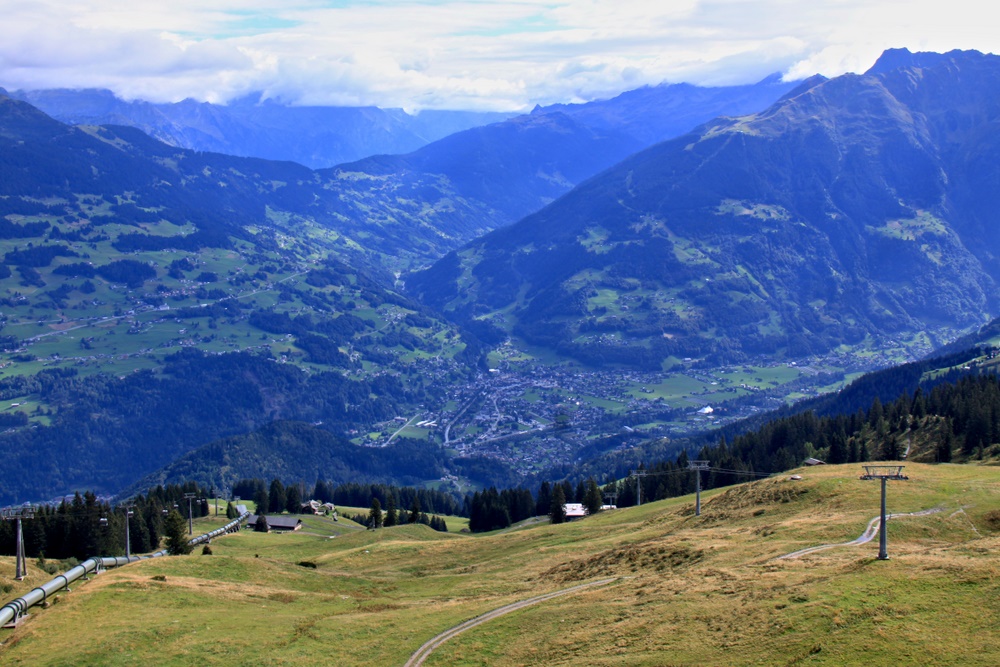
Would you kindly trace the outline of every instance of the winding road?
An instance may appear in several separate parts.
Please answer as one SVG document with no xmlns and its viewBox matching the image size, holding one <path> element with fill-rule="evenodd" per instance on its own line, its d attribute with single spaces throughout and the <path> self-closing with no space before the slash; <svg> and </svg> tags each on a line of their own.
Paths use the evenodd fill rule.
<svg viewBox="0 0 1000 667">
<path fill-rule="evenodd" d="M 777 559 L 791 559 L 816 552 L 832 548 L 839 547 L 859 545 L 869 542 L 878 534 L 879 530 L 880 517 L 878 516 L 870 521 L 865 531 L 857 539 L 847 542 L 821 545 L 810 547 L 796 551 L 777 557 Z M 899 517 L 912 516 L 925 516 L 943 511 L 943 508 L 938 507 L 911 513 L 899 513 L 886 515 L 887 520 Z"/>
<path fill-rule="evenodd" d="M 420 667 L 435 649 L 450 639 L 470 629 L 509 613 L 554 598 L 574 593 L 587 588 L 604 585 L 616 581 L 619 577 L 612 577 L 575 586 L 506 605 L 454 626 L 429 640 L 410 656 L 404 667 Z"/>
</svg>

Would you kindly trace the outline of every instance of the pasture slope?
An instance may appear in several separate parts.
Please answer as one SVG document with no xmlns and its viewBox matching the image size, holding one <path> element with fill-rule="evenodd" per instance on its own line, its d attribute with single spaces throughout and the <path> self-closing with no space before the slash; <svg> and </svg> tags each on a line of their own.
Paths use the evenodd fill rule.
<svg viewBox="0 0 1000 667">
<path fill-rule="evenodd" d="M 590 582 L 616 579 L 502 614 L 434 646 L 423 665 L 854 665 L 1000 665 L 998 560 L 1000 529 L 1000 469 L 986 466 L 908 464 L 906 468 L 910 481 L 889 483 L 889 512 L 904 514 L 939 508 L 935 513 L 896 518 L 889 523 L 889 561 L 876 561 L 877 541 L 832 548 L 790 559 L 778 557 L 815 545 L 850 542 L 862 534 L 879 507 L 879 483 L 859 481 L 860 465 L 826 466 L 703 494 L 703 516 L 694 517 L 692 497 L 665 500 L 557 526 L 539 523 L 499 534 L 477 536 L 446 534 L 413 525 L 373 531 L 311 518 L 304 533 L 267 535 L 245 532 L 214 541 L 214 555 L 155 559 L 107 573 L 65 594 L 49 609 L 39 610 L 16 630 L 0 632 L 0 661 L 5 665 L 404 665 L 427 641 L 465 622 L 511 604 Z M 0 566 L 0 580 L 9 583 L 14 564 L 8 558 Z"/>
</svg>

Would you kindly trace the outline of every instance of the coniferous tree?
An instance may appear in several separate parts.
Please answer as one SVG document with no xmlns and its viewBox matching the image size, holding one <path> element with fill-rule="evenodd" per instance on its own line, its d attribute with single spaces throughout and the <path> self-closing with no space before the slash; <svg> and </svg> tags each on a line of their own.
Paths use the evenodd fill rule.
<svg viewBox="0 0 1000 667">
<path fill-rule="evenodd" d="M 258 515 L 263 515 L 268 512 L 269 504 L 269 498 L 267 490 L 262 487 L 255 490 L 253 497 L 253 501 L 256 507 L 256 511 Z"/>
<path fill-rule="evenodd" d="M 285 509 L 291 514 L 300 514 L 302 511 L 302 495 L 298 484 L 293 484 L 286 488 Z"/>
<path fill-rule="evenodd" d="M 173 555 L 185 555 L 191 552 L 192 548 L 188 541 L 184 518 L 175 510 L 171 510 L 166 519 L 164 527 L 167 540 L 166 546 L 168 554 Z"/>
<path fill-rule="evenodd" d="M 384 527 L 389 527 L 396 526 L 399 522 L 399 517 L 394 494 L 390 492 L 387 497 L 386 509 L 383 522 Z"/>
<path fill-rule="evenodd" d="M 236 509 L 232 502 L 228 502 L 226 509 L 226 516 L 228 520 L 232 520 L 237 518 L 238 514 Z"/>
<path fill-rule="evenodd" d="M 377 497 L 373 497 L 371 503 L 369 514 L 367 520 L 367 524 L 370 529 L 377 529 L 382 527 L 384 521 L 380 503 Z"/>
<path fill-rule="evenodd" d="M 565 504 L 565 492 L 562 485 L 557 484 L 552 494 L 552 498 L 549 515 L 552 524 L 560 524 L 566 521 Z"/>
<path fill-rule="evenodd" d="M 840 434 L 834 434 L 831 440 L 829 452 L 827 458 L 827 463 L 832 464 L 839 464 L 848 462 L 848 453 Z"/>
<path fill-rule="evenodd" d="M 421 509 L 419 498 L 417 495 L 414 495 L 407 519 L 407 523 L 417 523 L 420 517 Z"/>
<path fill-rule="evenodd" d="M 261 532 L 265 533 L 269 532 L 269 525 L 266 518 L 266 515 L 262 513 L 258 513 L 256 521 L 254 527 L 255 532 Z"/>
<path fill-rule="evenodd" d="M 280 514 L 285 510 L 286 504 L 286 493 L 285 488 L 280 480 L 275 479 L 271 482 L 268 494 L 268 513 L 275 514 Z"/>
<path fill-rule="evenodd" d="M 893 434 L 889 436 L 887 443 L 886 441 L 883 457 L 886 460 L 900 460 L 902 453 L 896 434 Z"/>
<path fill-rule="evenodd" d="M 551 507 L 551 487 L 548 481 L 543 481 L 540 486 L 535 507 L 534 516 L 543 516 L 549 514 Z"/>
<path fill-rule="evenodd" d="M 603 502 L 603 497 L 595 479 L 592 477 L 587 480 L 585 495 L 584 493 L 583 503 L 588 514 L 593 515 L 600 512 Z"/>
<path fill-rule="evenodd" d="M 942 428 L 942 434 L 939 440 L 936 450 L 936 460 L 943 463 L 952 462 L 953 436 L 950 427 Z"/>
</svg>

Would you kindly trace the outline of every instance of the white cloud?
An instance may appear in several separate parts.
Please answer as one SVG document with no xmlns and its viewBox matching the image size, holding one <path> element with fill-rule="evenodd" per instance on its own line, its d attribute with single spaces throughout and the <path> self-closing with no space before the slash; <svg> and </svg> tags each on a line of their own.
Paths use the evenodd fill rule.
<svg viewBox="0 0 1000 667">
<path fill-rule="evenodd" d="M 188 98 L 221 102 L 256 90 L 302 104 L 374 104 L 382 107 L 513 109 L 553 102 L 593 99 L 645 84 L 684 81 L 712 85 L 753 82 L 777 70 L 796 78 L 819 72 L 828 76 L 867 69 L 884 48 L 998 50 L 1000 39 L 972 1 L 840 0 L 812 3 L 789 0 L 381 0 L 288 0 L 155 0 L 74 0 L 0 0 L 0 85 L 10 88 L 107 87 L 124 96 L 164 101 Z"/>
</svg>

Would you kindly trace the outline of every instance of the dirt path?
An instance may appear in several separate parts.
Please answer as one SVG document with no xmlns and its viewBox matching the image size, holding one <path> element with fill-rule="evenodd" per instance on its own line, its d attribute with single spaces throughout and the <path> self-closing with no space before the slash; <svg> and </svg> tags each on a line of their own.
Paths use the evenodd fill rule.
<svg viewBox="0 0 1000 667">
<path fill-rule="evenodd" d="M 875 517 L 869 523 L 865 531 L 857 539 L 847 542 L 821 545 L 810 547 L 777 557 L 777 559 L 791 559 L 823 550 L 838 547 L 859 545 L 869 542 L 878 534 L 879 530 L 880 517 Z M 899 517 L 912 516 L 925 516 L 943 511 L 943 508 L 933 508 L 911 513 L 899 513 L 886 515 L 887 520 Z"/>
<path fill-rule="evenodd" d="M 618 577 L 613 577 L 579 585 L 509 604 L 491 611 L 452 627 L 424 643 L 409 659 L 403 667 L 420 667 L 435 649 L 450 639 L 470 629 L 509 613 L 553 598 L 577 592 L 586 588 L 603 585 L 616 581 Z"/>
</svg>

